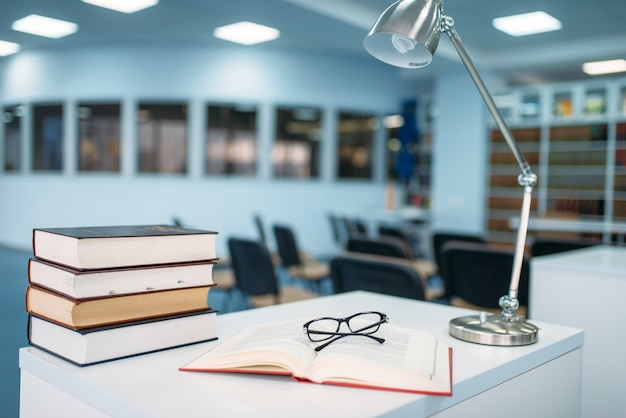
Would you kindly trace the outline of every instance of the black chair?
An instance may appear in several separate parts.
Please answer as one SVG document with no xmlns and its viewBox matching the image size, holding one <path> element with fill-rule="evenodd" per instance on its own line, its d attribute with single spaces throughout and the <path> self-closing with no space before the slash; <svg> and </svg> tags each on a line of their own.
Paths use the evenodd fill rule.
<svg viewBox="0 0 626 418">
<path fill-rule="evenodd" d="M 590 247 L 598 243 L 582 240 L 569 240 L 545 237 L 535 237 L 531 243 L 530 250 L 531 257 L 553 254 L 568 251 Z"/>
<path fill-rule="evenodd" d="M 253 217 L 254 224 L 256 228 L 259 235 L 260 240 L 263 244 L 267 246 L 267 238 L 263 221 L 260 214 L 255 214 Z"/>
<path fill-rule="evenodd" d="M 445 276 L 445 268 L 442 256 L 442 248 L 445 243 L 452 241 L 475 243 L 487 245 L 488 241 L 483 237 L 479 235 L 452 231 L 435 231 L 432 235 L 432 247 L 433 255 L 438 272 L 439 275 L 444 284 L 444 297 L 449 297 L 449 293 L 448 289 L 447 280 Z"/>
<path fill-rule="evenodd" d="M 284 225 L 274 225 L 273 229 L 275 237 L 281 265 L 293 279 L 301 279 L 313 284 L 317 292 L 321 292 L 321 284 L 323 280 L 329 278 L 329 269 L 328 265 L 308 256 L 300 250 L 295 234 L 290 226 Z"/>
<path fill-rule="evenodd" d="M 371 257 L 342 255 L 336 257 L 331 260 L 330 268 L 334 289 L 336 293 L 360 290 L 420 300 L 425 300 L 425 292 L 422 279 L 416 271 L 400 259 L 389 258 L 385 261 Z"/>
<path fill-rule="evenodd" d="M 442 256 L 448 283 L 449 301 L 451 305 L 497 313 L 502 311 L 499 305 L 500 297 L 509 293 L 514 255 L 514 251 L 490 248 L 482 244 L 451 241 L 442 247 Z M 518 298 L 520 305 L 519 313 L 525 316 L 528 312 L 529 274 L 530 267 L 528 258 L 524 257 L 519 285 Z"/>
<path fill-rule="evenodd" d="M 235 286 L 246 298 L 253 307 L 258 307 L 299 300 L 309 299 L 318 295 L 301 288 L 280 286 L 270 254 L 263 242 L 239 238 L 230 238 L 228 243 L 235 279 Z"/>
<path fill-rule="evenodd" d="M 344 223 L 348 238 L 354 238 L 365 237 L 369 236 L 368 228 L 365 222 L 359 219 L 354 218 L 344 217 Z"/>
<path fill-rule="evenodd" d="M 397 239 L 404 241 L 411 250 L 413 257 L 420 257 L 418 246 L 417 237 L 412 236 L 407 233 L 401 228 L 396 226 L 390 225 L 379 225 L 378 230 L 379 236 L 385 238 L 389 237 Z"/>
<path fill-rule="evenodd" d="M 396 237 L 382 237 L 377 239 L 361 238 L 353 238 L 349 239 L 346 248 L 347 251 L 401 258 L 406 259 L 411 259 L 413 258 L 411 249 L 406 242 Z"/>
</svg>

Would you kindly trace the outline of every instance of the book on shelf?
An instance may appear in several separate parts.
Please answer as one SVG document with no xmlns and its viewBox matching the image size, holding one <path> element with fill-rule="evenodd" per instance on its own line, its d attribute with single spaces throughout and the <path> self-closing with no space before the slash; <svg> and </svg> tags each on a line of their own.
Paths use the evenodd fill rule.
<svg viewBox="0 0 626 418">
<path fill-rule="evenodd" d="M 174 314 L 204 310 L 208 307 L 208 293 L 213 285 L 176 289 L 148 291 L 124 295 L 111 295 L 103 297 L 78 299 L 32 284 L 27 287 L 26 298 L 26 308 L 27 312 L 74 329 L 80 329 L 145 319 Z"/>
<path fill-rule="evenodd" d="M 167 225 L 132 225 L 130 226 L 106 226 L 51 228 L 37 228 L 33 230 L 33 249 L 35 257 L 79 269 L 99 269 L 103 268 L 175 263 L 216 259 L 215 243 L 217 232 Z"/>
<path fill-rule="evenodd" d="M 307 320 L 290 320 L 281 322 L 252 326 L 223 341 L 199 357 L 180 367 L 181 371 L 202 372 L 231 372 L 282 375 L 290 376 L 295 380 L 315 383 L 447 396 L 452 395 L 452 348 L 443 344 L 434 336 L 426 332 L 386 324 L 374 335 L 386 339 L 383 344 L 361 336 L 350 336 L 339 339 L 318 352 L 314 349 L 319 343 L 312 343 L 303 332 L 303 325 Z"/>
<path fill-rule="evenodd" d="M 74 330 L 29 314 L 28 337 L 30 344 L 80 366 L 84 366 L 163 350 L 212 340 L 216 339 L 216 311 L 207 308 L 201 311 L 162 317 L 142 321 L 130 322 L 109 326 L 92 328 L 85 330 Z"/>
<path fill-rule="evenodd" d="M 147 266 L 84 270 L 80 270 L 31 257 L 28 264 L 28 278 L 30 283 L 38 285 L 78 299 L 135 293 L 147 291 L 186 288 L 214 284 L 213 277 L 213 268 L 216 262 L 212 261 L 151 265 Z"/>
</svg>

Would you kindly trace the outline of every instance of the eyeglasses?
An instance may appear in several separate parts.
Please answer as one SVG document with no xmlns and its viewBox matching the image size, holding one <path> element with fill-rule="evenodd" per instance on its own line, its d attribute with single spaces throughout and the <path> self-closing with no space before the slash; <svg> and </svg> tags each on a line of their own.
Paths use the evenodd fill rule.
<svg viewBox="0 0 626 418">
<path fill-rule="evenodd" d="M 316 347 L 314 351 L 319 351 L 326 347 L 333 342 L 348 336 L 362 336 L 370 338 L 380 343 L 384 343 L 385 339 L 371 335 L 378 331 L 381 325 L 388 322 L 387 315 L 379 312 L 372 311 L 358 313 L 345 318 L 322 317 L 309 321 L 303 325 L 303 331 L 312 342 L 316 342 L 327 341 Z M 346 324 L 350 332 L 340 332 L 340 328 L 342 323 Z"/>
</svg>

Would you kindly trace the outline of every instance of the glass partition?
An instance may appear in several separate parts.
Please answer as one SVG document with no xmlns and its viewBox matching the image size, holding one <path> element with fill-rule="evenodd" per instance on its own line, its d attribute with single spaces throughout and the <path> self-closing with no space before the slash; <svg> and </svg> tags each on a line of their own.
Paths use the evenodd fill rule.
<svg viewBox="0 0 626 418">
<path fill-rule="evenodd" d="M 344 112 L 340 112 L 339 116 L 338 131 L 338 152 L 337 171 L 339 179 L 371 179 L 373 175 L 372 164 L 372 156 L 375 134 L 378 127 L 378 120 L 375 115 L 358 113 Z"/>
<path fill-rule="evenodd" d="M 276 136 L 272 153 L 273 171 L 274 177 L 318 178 L 320 171 L 320 143 L 322 114 L 321 109 L 309 107 L 279 107 L 276 112 Z"/>
<path fill-rule="evenodd" d="M 35 171 L 61 171 L 63 167 L 63 104 L 42 104 L 33 106 L 33 116 L 32 120 L 33 126 L 33 139 L 32 168 Z"/>
<path fill-rule="evenodd" d="M 205 147 L 205 174 L 252 175 L 256 173 L 257 151 L 257 107 L 253 105 L 208 105 L 207 110 L 207 125 Z"/>
<path fill-rule="evenodd" d="M 187 105 L 180 103 L 171 103 L 167 104 L 155 103 L 140 103 L 138 110 L 138 172 L 143 173 L 156 173 L 167 174 L 184 173 L 188 170 L 186 160 L 188 143 L 187 114 Z"/>
<path fill-rule="evenodd" d="M 21 144 L 22 120 L 24 112 L 24 107 L 20 105 L 15 105 L 13 106 L 8 106 L 3 108 L 3 122 L 4 144 L 4 162 L 3 166 L 5 172 L 15 172 L 21 170 L 21 157 L 22 153 Z"/>
<path fill-rule="evenodd" d="M 118 172 L 120 168 L 120 104 L 110 104 L 80 103 L 77 108 L 78 128 L 78 171 Z"/>
</svg>

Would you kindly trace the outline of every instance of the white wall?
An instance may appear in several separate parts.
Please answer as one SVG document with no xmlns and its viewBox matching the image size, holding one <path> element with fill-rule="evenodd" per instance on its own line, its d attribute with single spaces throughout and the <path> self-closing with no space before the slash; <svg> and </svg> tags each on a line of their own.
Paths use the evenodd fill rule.
<svg viewBox="0 0 626 418">
<path fill-rule="evenodd" d="M 62 100 L 69 107 L 78 100 L 116 99 L 130 106 L 142 99 L 187 100 L 191 103 L 190 174 L 182 177 L 135 175 L 133 158 L 123 159 L 122 173 L 118 175 L 76 174 L 71 163 L 63 173 L 8 173 L 0 173 L 0 244 L 29 248 L 33 227 L 109 224 L 168 223 L 174 215 L 193 226 L 216 230 L 220 233 L 220 251 L 224 255 L 226 238 L 231 235 L 257 236 L 252 221 L 253 213 L 262 213 L 267 225 L 280 221 L 294 225 L 302 246 L 314 253 L 326 253 L 334 249 L 327 215 L 330 210 L 346 207 L 383 207 L 385 203 L 384 162 L 382 151 L 376 158 L 376 182 L 338 182 L 334 180 L 334 140 L 331 122 L 326 128 L 322 152 L 325 158 L 321 179 L 313 181 L 271 180 L 269 158 L 260 160 L 256 178 L 205 177 L 201 174 L 202 126 L 202 106 L 210 101 L 258 103 L 261 110 L 259 150 L 267 155 L 272 146 L 272 106 L 288 104 L 322 106 L 329 117 L 337 110 L 363 110 L 382 114 L 397 111 L 402 100 L 420 94 L 417 83 L 400 77 L 396 69 L 369 57 L 353 58 L 336 55 L 315 55 L 264 48 L 235 47 L 209 50 L 201 47 L 168 45 L 143 45 L 79 50 L 25 51 L 0 61 L 0 105 Z M 131 150 L 135 134 L 131 111 L 122 120 L 122 148 Z M 66 135 L 66 155 L 71 153 L 73 137 Z M 382 134 L 377 149 L 382 150 Z"/>
<path fill-rule="evenodd" d="M 432 229 L 462 231 L 481 234 L 485 232 L 487 179 L 488 165 L 487 132 L 485 120 L 486 107 L 467 71 L 461 69 L 457 72 L 448 73 L 437 78 L 435 100 L 439 110 L 435 125 L 434 135 L 432 176 L 433 180 L 433 216 Z"/>
</svg>

